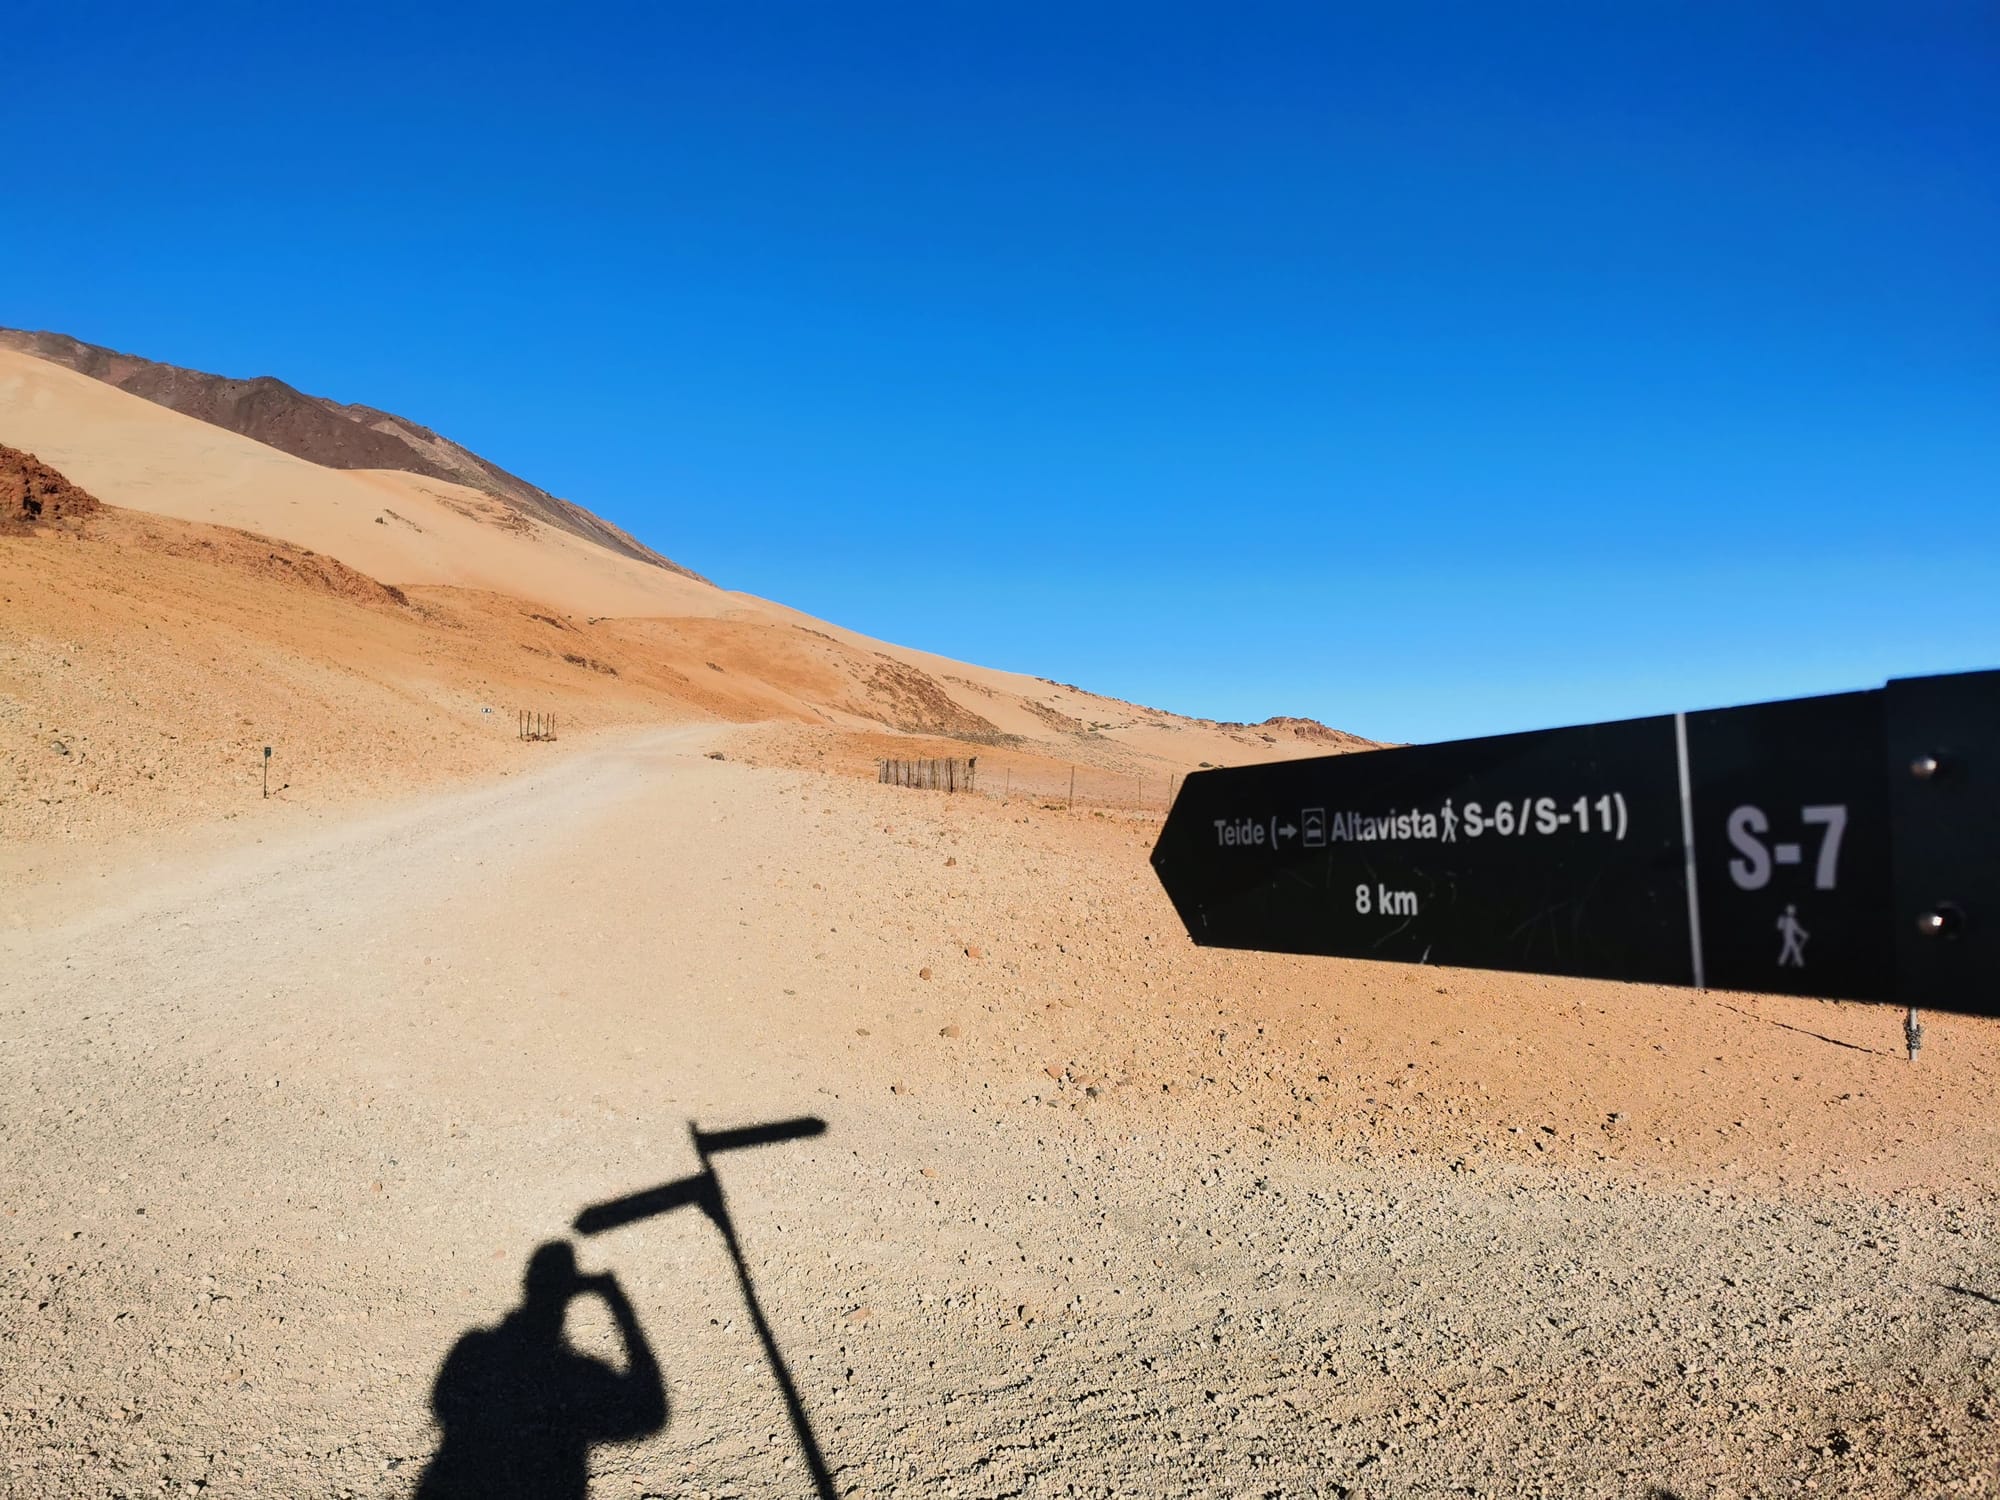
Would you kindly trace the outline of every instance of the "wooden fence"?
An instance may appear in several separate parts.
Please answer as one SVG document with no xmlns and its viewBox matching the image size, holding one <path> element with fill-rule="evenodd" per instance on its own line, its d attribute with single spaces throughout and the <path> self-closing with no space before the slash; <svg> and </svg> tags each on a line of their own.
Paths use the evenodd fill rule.
<svg viewBox="0 0 2000 1500">
<path fill-rule="evenodd" d="M 882 760 L 878 762 L 878 779 L 882 784 L 954 792 L 976 790 L 977 756 L 969 759 Z"/>
</svg>

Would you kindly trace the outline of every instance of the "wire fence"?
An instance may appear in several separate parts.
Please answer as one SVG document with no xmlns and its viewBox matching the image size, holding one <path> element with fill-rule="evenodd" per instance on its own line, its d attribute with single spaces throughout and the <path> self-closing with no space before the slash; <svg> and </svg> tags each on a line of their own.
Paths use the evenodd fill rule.
<svg viewBox="0 0 2000 1500">
<path fill-rule="evenodd" d="M 1128 771 L 1078 763 L 1062 764 L 1039 759 L 1016 761 L 1002 754 L 985 753 L 965 761 L 931 760 L 878 761 L 878 780 L 891 785 L 978 794 L 1002 801 L 1025 800 L 1044 807 L 1164 815 L 1182 781 L 1181 773 L 1156 770 Z"/>
</svg>

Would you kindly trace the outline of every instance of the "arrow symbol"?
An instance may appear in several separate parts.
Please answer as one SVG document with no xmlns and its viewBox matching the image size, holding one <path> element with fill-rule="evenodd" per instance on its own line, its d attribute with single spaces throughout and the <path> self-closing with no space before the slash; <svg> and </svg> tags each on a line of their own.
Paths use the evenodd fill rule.
<svg viewBox="0 0 2000 1500">
<path fill-rule="evenodd" d="M 1296 836 L 1298 829 L 1289 823 L 1278 830 L 1282 837 L 1289 838 Z"/>
</svg>

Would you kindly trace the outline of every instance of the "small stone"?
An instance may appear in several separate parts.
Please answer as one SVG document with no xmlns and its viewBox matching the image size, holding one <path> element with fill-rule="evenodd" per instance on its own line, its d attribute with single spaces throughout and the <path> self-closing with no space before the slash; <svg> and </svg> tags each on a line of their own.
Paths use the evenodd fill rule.
<svg viewBox="0 0 2000 1500">
<path fill-rule="evenodd" d="M 945 862 L 946 867 L 955 867 L 957 863 L 955 856 L 949 856 Z"/>
<path fill-rule="evenodd" d="M 844 1321 L 851 1326 L 859 1326 L 872 1320 L 873 1314 L 872 1306 L 866 1304 L 855 1307 L 846 1314 Z"/>
<path fill-rule="evenodd" d="M 939 1032 L 940 1037 L 951 1039 L 959 1038 L 962 1034 L 962 1029 L 957 1023 L 952 1023 L 941 1028 Z"/>
<path fill-rule="evenodd" d="M 936 1171 L 930 1167 L 920 1168 L 920 1175 L 927 1179 L 935 1179 L 937 1175 Z"/>
<path fill-rule="evenodd" d="M 891 1084 L 890 1089 L 891 1095 L 901 1096 L 905 1095 L 907 1091 L 901 1082 L 896 1082 Z"/>
<path fill-rule="evenodd" d="M 975 944 L 967 946 L 964 951 L 967 957 L 975 960 L 982 959 L 984 955 L 982 946 Z"/>
<path fill-rule="evenodd" d="M 280 1079 L 273 1077 L 268 1081 L 268 1087 L 272 1089 L 276 1089 L 280 1087 Z"/>
<path fill-rule="evenodd" d="M 928 981 L 932 979 L 933 975 L 932 969 L 928 966 L 923 966 L 918 972 L 918 977 L 922 980 Z"/>
</svg>

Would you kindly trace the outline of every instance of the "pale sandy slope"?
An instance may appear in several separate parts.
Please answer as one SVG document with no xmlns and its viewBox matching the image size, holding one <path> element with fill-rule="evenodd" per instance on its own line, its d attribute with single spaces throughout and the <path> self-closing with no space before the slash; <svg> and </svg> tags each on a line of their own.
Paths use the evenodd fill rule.
<svg viewBox="0 0 2000 1500">
<path fill-rule="evenodd" d="M 1043 741 L 1094 732 L 1105 742 L 1183 769 L 1205 762 L 1232 763 L 1319 748 L 1148 711 L 1020 674 L 990 670 L 875 640 L 747 594 L 730 592 L 632 560 L 514 513 L 478 491 L 429 477 L 392 471 L 332 471 L 148 402 L 66 368 L 14 350 L 0 350 L 0 443 L 31 451 L 110 505 L 269 535 L 333 557 L 380 581 L 405 587 L 442 586 L 507 595 L 579 618 L 714 619 L 814 630 L 863 654 L 880 653 L 932 676 L 944 695 L 1000 732 Z"/>
<path fill-rule="evenodd" d="M 0 441 L 35 453 L 107 503 L 183 519 L 261 532 L 337 558 L 375 578 L 400 585 L 444 585 L 512 594 L 562 611 L 590 615 L 721 615 L 756 603 L 634 561 L 509 512 L 477 490 L 424 476 L 387 471 L 326 469 L 154 404 L 68 369 L 12 350 L 0 350 Z"/>
</svg>

